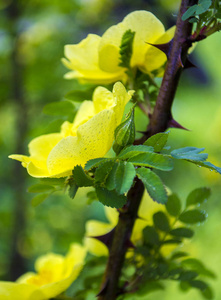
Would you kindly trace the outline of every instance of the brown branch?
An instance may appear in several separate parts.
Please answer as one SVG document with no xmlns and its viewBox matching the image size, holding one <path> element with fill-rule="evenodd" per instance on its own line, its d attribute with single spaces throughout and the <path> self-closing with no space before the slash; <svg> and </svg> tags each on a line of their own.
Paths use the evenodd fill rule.
<svg viewBox="0 0 221 300">
<path fill-rule="evenodd" d="M 148 130 L 148 135 L 151 136 L 155 134 L 166 130 L 172 119 L 171 108 L 182 70 L 181 62 L 185 63 L 188 49 L 191 45 L 188 38 L 190 36 L 192 29 L 192 25 L 187 21 L 182 21 L 182 16 L 189 6 L 190 6 L 198 2 L 195 0 L 182 0 L 178 16 L 175 35 L 170 47 L 170 52 L 168 56 L 168 60 L 167 65 L 162 83 Z M 137 214 L 143 193 L 144 187 L 140 180 L 136 180 L 135 184 L 128 193 L 128 204 L 126 212 L 120 214 L 119 220 L 115 230 L 106 269 L 103 280 L 102 286 L 98 298 L 100 300 L 112 300 L 116 299 L 120 292 L 119 285 L 119 280 L 125 257 L 126 252 L 128 247 L 127 242 L 130 237 Z"/>
</svg>

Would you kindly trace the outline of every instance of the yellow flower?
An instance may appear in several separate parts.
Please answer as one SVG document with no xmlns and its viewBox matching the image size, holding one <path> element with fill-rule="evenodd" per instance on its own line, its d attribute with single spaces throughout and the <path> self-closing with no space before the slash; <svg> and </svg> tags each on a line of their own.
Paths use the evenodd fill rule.
<svg viewBox="0 0 221 300">
<path fill-rule="evenodd" d="M 175 26 L 165 32 L 163 24 L 151 13 L 146 11 L 135 11 L 126 16 L 123 21 L 111 27 L 104 33 L 102 37 L 94 34 L 90 34 L 77 45 L 65 45 L 65 55 L 67 59 L 63 58 L 63 62 L 71 71 L 64 76 L 69 79 L 76 78 L 83 82 L 100 83 L 111 83 L 117 80 L 126 81 L 127 77 L 125 68 L 119 67 L 120 59 L 120 47 L 123 34 L 129 29 L 135 32 L 135 36 L 133 44 L 133 51 L 131 59 L 131 68 L 138 68 L 142 71 L 147 73 L 159 68 L 166 62 L 166 55 L 162 52 L 147 43 L 165 43 L 171 40 L 174 34 Z"/>
<path fill-rule="evenodd" d="M 65 257 L 61 255 L 50 253 L 41 257 L 36 260 L 35 267 L 37 273 L 27 273 L 23 275 L 15 282 L 0 282 L 0 300 L 44 300 L 49 299 L 58 295 L 65 291 L 78 276 L 83 266 L 84 261 L 86 254 L 86 248 L 77 244 L 71 244 L 69 251 Z"/>
<path fill-rule="evenodd" d="M 104 256 L 108 255 L 108 249 L 103 243 L 96 239 L 92 238 L 94 236 L 98 236 L 103 235 L 109 232 L 117 225 L 118 219 L 119 214 L 116 209 L 109 207 L 105 206 L 105 214 L 109 222 L 110 223 L 104 223 L 99 221 L 93 220 L 89 220 L 86 224 L 86 236 L 84 242 L 89 252 L 97 256 Z M 145 192 L 143 197 L 139 208 L 138 215 L 140 218 L 136 219 L 134 227 L 132 233 L 131 240 L 134 245 L 138 245 L 142 240 L 142 232 L 144 228 L 148 225 L 153 225 L 152 217 L 155 212 L 159 211 L 163 211 L 165 210 L 164 206 L 153 201 L 146 192 Z"/>
<path fill-rule="evenodd" d="M 112 145 L 114 138 L 114 129 L 120 124 L 123 114 L 125 106 L 131 98 L 133 91 L 126 91 L 122 83 L 118 82 L 114 85 L 112 92 L 102 87 L 97 87 L 94 92 L 93 97 L 93 101 L 84 101 L 78 111 L 73 123 L 68 122 L 64 122 L 59 133 L 54 133 L 40 136 L 32 140 L 29 145 L 30 156 L 18 155 L 11 155 L 8 157 L 21 161 L 23 166 L 26 167 L 29 174 L 34 177 L 61 177 L 71 175 L 71 172 L 75 165 L 80 165 L 84 166 L 87 161 L 94 158 L 102 157 L 108 152 Z"/>
</svg>

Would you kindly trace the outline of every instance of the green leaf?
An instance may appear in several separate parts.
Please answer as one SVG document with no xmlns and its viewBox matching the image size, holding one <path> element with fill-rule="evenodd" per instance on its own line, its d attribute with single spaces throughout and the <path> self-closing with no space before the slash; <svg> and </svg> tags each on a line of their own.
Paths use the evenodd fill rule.
<svg viewBox="0 0 221 300">
<path fill-rule="evenodd" d="M 44 194 L 39 194 L 32 198 L 31 202 L 32 206 L 36 207 L 37 206 L 43 202 L 49 195 L 49 193 L 42 193 Z"/>
<path fill-rule="evenodd" d="M 200 275 L 208 277 L 214 279 L 216 278 L 216 275 L 211 270 L 207 269 L 201 261 L 197 259 L 193 258 L 188 258 L 184 260 L 181 263 L 184 268 L 187 268 L 195 271 L 199 273 Z"/>
<path fill-rule="evenodd" d="M 201 291 L 204 298 L 210 300 L 214 299 L 214 297 L 212 289 L 208 286 L 207 287 L 204 291 Z"/>
<path fill-rule="evenodd" d="M 75 196 L 77 192 L 78 188 L 78 187 L 73 181 L 69 186 L 69 188 L 68 193 L 70 198 L 74 199 Z"/>
<path fill-rule="evenodd" d="M 127 199 L 124 195 L 119 195 L 115 190 L 111 191 L 108 190 L 104 188 L 100 187 L 96 187 L 96 193 L 99 201 L 103 204 L 107 206 L 109 206 L 115 208 L 119 208 L 123 207 L 126 203 Z"/>
<path fill-rule="evenodd" d="M 66 100 L 62 100 L 62 101 L 50 103 L 45 105 L 43 109 L 43 113 L 48 114 L 46 115 L 61 116 L 68 116 L 73 113 L 74 113 L 75 109 L 75 108 L 74 104 L 70 101 Z"/>
<path fill-rule="evenodd" d="M 179 251 L 177 253 L 176 251 L 173 255 L 172 253 L 171 260 L 173 260 L 178 259 L 185 256 L 188 256 L 188 253 L 187 252 Z"/>
<path fill-rule="evenodd" d="M 150 282 L 145 282 L 145 284 L 141 284 L 136 292 L 136 294 L 140 296 L 144 296 L 152 292 L 161 290 L 161 291 L 165 289 L 165 287 L 160 283 L 156 281 L 148 281 Z"/>
<path fill-rule="evenodd" d="M 43 184 L 36 184 L 34 185 L 33 185 L 28 188 L 28 192 L 33 193 L 41 193 L 48 192 L 52 192 L 56 189 L 52 186 Z"/>
<path fill-rule="evenodd" d="M 177 159 L 181 159 L 188 160 L 194 162 L 201 162 L 207 159 L 208 158 L 208 154 L 204 153 L 200 153 L 200 152 L 204 151 L 205 148 L 186 147 L 185 147 L 183 148 L 177 149 L 172 151 L 171 153 L 172 157 L 173 157 Z"/>
<path fill-rule="evenodd" d="M 173 169 L 173 161 L 168 157 L 161 154 L 153 153 L 143 153 L 135 156 L 131 157 L 128 161 L 133 163 L 135 165 L 149 167 L 164 171 L 169 171 Z"/>
<path fill-rule="evenodd" d="M 153 152 L 153 147 L 142 145 L 132 145 L 125 148 L 119 153 L 118 158 L 123 159 L 127 159 L 133 156 L 135 156 L 139 154 L 150 152 Z"/>
<path fill-rule="evenodd" d="M 170 227 L 168 219 L 166 215 L 161 211 L 158 212 L 153 215 L 153 220 L 155 227 L 162 231 L 167 232 L 171 231 L 170 230 Z"/>
<path fill-rule="evenodd" d="M 105 185 L 108 190 L 112 190 L 116 188 L 115 183 L 115 174 L 118 167 L 118 163 L 115 162 L 115 163 L 110 172 L 106 180 L 106 181 Z"/>
<path fill-rule="evenodd" d="M 64 186 L 65 184 L 65 178 L 42 178 L 40 179 L 41 183 L 42 184 L 43 184 L 55 186 Z"/>
<path fill-rule="evenodd" d="M 211 163 L 206 161 L 207 162 L 200 162 L 194 163 L 197 165 L 201 167 L 204 167 L 210 169 L 210 171 L 215 171 L 219 173 L 220 175 L 221 173 L 221 168 L 219 167 L 217 167 Z"/>
<path fill-rule="evenodd" d="M 117 168 L 115 175 L 115 182 L 116 190 L 119 194 L 123 194 L 127 192 L 130 188 L 132 186 L 134 177 L 135 177 L 136 173 L 135 169 L 132 163 L 124 162 L 120 161 Z"/>
<path fill-rule="evenodd" d="M 210 0 L 199 0 L 199 2 L 196 10 L 196 14 L 199 15 L 207 11 L 210 7 L 212 3 L 212 1 Z"/>
<path fill-rule="evenodd" d="M 175 217 L 179 215 L 181 211 L 181 202 L 179 198 L 176 194 L 173 194 L 168 196 L 168 200 L 166 204 L 166 208 L 168 212 L 170 215 Z"/>
<path fill-rule="evenodd" d="M 131 109 L 131 110 L 126 118 L 115 130 L 115 143 L 113 147 L 113 150 L 118 154 L 121 149 L 128 145 L 134 144 L 133 143 L 135 138 L 135 134 L 134 115 L 134 109 Z"/>
<path fill-rule="evenodd" d="M 195 13 L 198 6 L 196 4 L 188 8 L 186 12 L 183 14 L 182 19 L 184 21 L 193 16 L 195 16 Z"/>
<path fill-rule="evenodd" d="M 194 233 L 194 231 L 188 228 L 182 227 L 178 228 L 177 228 L 170 231 L 170 235 L 172 235 L 178 237 L 185 238 L 189 238 L 193 237 Z"/>
<path fill-rule="evenodd" d="M 204 291 L 208 288 L 208 284 L 201 280 L 192 280 L 188 282 L 190 285 L 191 286 L 198 289 L 202 291 Z"/>
<path fill-rule="evenodd" d="M 87 162 L 85 166 L 85 170 L 88 171 L 93 169 L 99 166 L 100 163 L 106 161 L 110 159 L 107 158 L 94 158 L 96 159 L 92 159 Z"/>
<path fill-rule="evenodd" d="M 114 165 L 114 160 L 106 160 L 102 162 L 101 161 L 97 168 L 94 175 L 95 175 L 95 183 L 105 183 L 106 180 Z"/>
<path fill-rule="evenodd" d="M 151 226 L 146 226 L 143 230 L 143 234 L 144 242 L 147 244 L 155 245 L 159 245 L 159 237 L 157 232 L 155 228 Z"/>
<path fill-rule="evenodd" d="M 158 175 L 157 175 L 149 169 L 143 168 L 143 167 L 136 170 L 138 178 L 142 181 L 145 187 L 151 198 L 155 201 L 159 203 L 164 204 L 167 202 L 167 194 L 163 184 L 161 180 Z"/>
<path fill-rule="evenodd" d="M 187 271 L 183 271 L 180 275 L 178 279 L 178 280 L 183 281 L 187 281 L 192 280 L 198 276 L 198 273 L 194 271 L 188 270 Z"/>
<path fill-rule="evenodd" d="M 78 187 L 82 187 L 93 186 L 93 181 L 91 177 L 87 175 L 81 166 L 77 165 L 78 166 L 75 166 L 72 172 L 73 176 L 73 179 L 75 183 L 76 183 Z"/>
<path fill-rule="evenodd" d="M 163 149 L 167 142 L 168 138 L 168 136 L 169 132 L 165 132 L 167 133 L 158 133 L 152 136 L 148 139 L 145 141 L 144 145 L 151 146 L 153 147 L 155 152 L 159 152 Z"/>
<path fill-rule="evenodd" d="M 192 191 L 188 196 L 186 201 L 186 205 L 187 207 L 193 205 L 201 204 L 207 200 L 209 198 L 211 194 L 211 190 L 209 188 L 205 187 L 201 188 L 198 188 Z"/>
<path fill-rule="evenodd" d="M 132 32 L 129 28 L 129 30 L 125 31 L 123 35 L 121 40 L 120 51 L 120 61 L 119 66 L 124 67 L 129 69 L 130 67 L 130 62 L 133 50 L 133 44 L 135 33 L 136 32 Z"/>
<path fill-rule="evenodd" d="M 206 220 L 206 213 L 203 211 L 197 209 L 194 209 L 183 212 L 179 217 L 179 220 L 184 223 L 190 224 L 194 224 L 198 223 L 203 222 Z"/>
</svg>

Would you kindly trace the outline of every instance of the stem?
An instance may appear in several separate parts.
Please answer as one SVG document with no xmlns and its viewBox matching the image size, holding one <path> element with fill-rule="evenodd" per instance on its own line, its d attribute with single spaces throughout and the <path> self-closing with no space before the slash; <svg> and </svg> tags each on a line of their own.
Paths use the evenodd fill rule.
<svg viewBox="0 0 221 300">
<path fill-rule="evenodd" d="M 165 131 L 168 127 L 168 122 L 172 119 L 172 115 L 171 111 L 172 105 L 178 85 L 181 73 L 183 68 L 180 66 L 181 60 L 184 66 L 186 59 L 188 50 L 191 44 L 187 42 L 192 30 L 192 24 L 187 21 L 182 21 L 182 15 L 184 14 L 188 7 L 193 5 L 197 3 L 197 0 L 182 0 L 177 20 L 176 26 L 176 30 L 168 60 L 165 72 L 154 110 L 153 114 L 151 118 L 149 128 L 148 127 L 149 137 L 157 133 Z"/>
<path fill-rule="evenodd" d="M 175 35 L 173 40 L 167 65 L 162 83 L 148 130 L 150 136 L 166 130 L 169 122 L 172 118 L 171 109 L 175 94 L 182 70 L 180 64 L 181 58 L 184 64 L 188 49 L 192 44 L 187 42 L 192 30 L 192 24 L 187 21 L 182 21 L 182 16 L 189 6 L 197 3 L 197 0 L 182 0 L 178 16 Z M 118 223 L 115 229 L 114 235 L 111 247 L 106 269 L 103 279 L 101 290 L 98 297 L 98 300 L 112 300 L 116 299 L 120 292 L 119 284 L 119 280 L 125 257 L 126 252 L 128 247 L 127 243 L 130 237 L 140 204 L 144 189 L 143 183 L 139 180 L 137 178 L 135 184 L 128 193 L 128 200 L 126 212 L 120 214 Z"/>
</svg>

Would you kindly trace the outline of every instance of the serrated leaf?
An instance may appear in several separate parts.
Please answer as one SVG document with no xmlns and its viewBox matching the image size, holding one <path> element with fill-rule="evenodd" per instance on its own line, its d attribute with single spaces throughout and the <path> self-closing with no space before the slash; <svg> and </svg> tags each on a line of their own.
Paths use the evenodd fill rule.
<svg viewBox="0 0 221 300">
<path fill-rule="evenodd" d="M 183 148 L 177 149 L 172 151 L 171 153 L 172 157 L 173 157 L 177 159 L 181 159 L 188 160 L 194 162 L 201 162 L 207 159 L 208 158 L 208 154 L 204 153 L 200 153 L 200 152 L 204 151 L 205 148 L 186 147 L 185 147 Z"/>
<path fill-rule="evenodd" d="M 75 108 L 74 104 L 71 101 L 65 100 L 62 101 L 50 103 L 45 105 L 43 109 L 43 113 L 48 114 L 46 115 L 61 116 L 69 116 L 69 115 L 74 113 L 75 109 Z"/>
<path fill-rule="evenodd" d="M 44 194 L 39 194 L 32 198 L 31 202 L 32 206 L 36 207 L 37 206 L 43 202 L 49 195 L 49 193 L 42 193 Z"/>
<path fill-rule="evenodd" d="M 173 194 L 168 196 L 168 200 L 166 204 L 166 208 L 168 212 L 170 215 L 175 217 L 179 215 L 181 211 L 181 206 L 182 208 L 181 202 L 179 198 L 176 194 Z"/>
<path fill-rule="evenodd" d="M 113 167 L 114 163 L 115 163 L 114 160 L 106 160 L 104 161 L 99 163 L 99 164 L 94 174 L 95 178 L 95 183 L 105 183 L 106 180 Z"/>
<path fill-rule="evenodd" d="M 91 177 L 87 175 L 81 166 L 77 165 L 78 166 L 75 166 L 72 172 L 73 176 L 73 179 L 75 183 L 78 187 L 82 187 L 93 186 L 93 181 Z"/>
<path fill-rule="evenodd" d="M 167 202 L 167 194 L 163 184 L 161 180 L 158 175 L 157 175 L 149 169 L 143 167 L 136 170 L 138 178 L 142 181 L 145 187 L 151 198 L 155 201 L 159 203 L 164 204 Z"/>
<path fill-rule="evenodd" d="M 143 234 L 144 242 L 148 244 L 155 245 L 159 245 L 159 237 L 157 232 L 155 228 L 151 226 L 146 226 L 143 230 Z"/>
<path fill-rule="evenodd" d="M 187 281 L 192 280 L 198 276 L 198 273 L 194 271 L 188 270 L 184 271 L 180 274 L 180 275 L 178 279 L 178 280 L 183 281 Z"/>
<path fill-rule="evenodd" d="M 77 192 L 78 188 L 77 184 L 76 184 L 73 182 L 72 182 L 69 187 L 68 193 L 70 198 L 74 199 L 75 196 Z"/>
<path fill-rule="evenodd" d="M 210 169 L 210 171 L 215 171 L 219 173 L 220 175 L 221 173 L 221 168 L 216 166 L 211 163 L 206 161 L 207 162 L 200 162 L 194 163 L 197 165 L 201 167 L 204 167 Z"/>
<path fill-rule="evenodd" d="M 177 228 L 170 231 L 170 235 L 183 238 L 189 238 L 193 237 L 194 233 L 194 231 L 188 228 L 182 227 L 178 228 Z"/>
<path fill-rule="evenodd" d="M 134 167 L 132 163 L 124 162 L 120 161 L 117 168 L 115 175 L 115 182 L 116 190 L 119 194 L 123 194 L 127 192 L 130 188 L 132 186 L 134 177 L 136 176 L 136 172 Z"/>
<path fill-rule="evenodd" d="M 188 8 L 186 12 L 183 14 L 182 19 L 184 21 L 193 16 L 195 16 L 195 13 L 198 6 L 196 4 Z"/>
<path fill-rule="evenodd" d="M 132 54 L 133 48 L 133 44 L 135 33 L 136 32 L 132 32 L 129 28 L 129 30 L 125 31 L 123 35 L 121 40 L 120 51 L 120 61 L 119 66 L 124 67 L 129 69 L 130 67 L 130 62 Z"/>
<path fill-rule="evenodd" d="M 164 212 L 160 211 L 156 213 L 153 216 L 153 220 L 155 227 L 162 231 L 167 232 L 171 231 L 170 230 L 169 220 L 168 219 Z"/>
<path fill-rule="evenodd" d="M 126 196 L 117 194 L 116 190 L 110 191 L 105 188 L 100 187 L 96 187 L 96 193 L 99 201 L 103 204 L 107 206 L 109 206 L 113 208 L 119 208 L 123 207 L 126 203 L 127 199 Z"/>
<path fill-rule="evenodd" d="M 125 148 L 119 153 L 118 158 L 123 159 L 127 159 L 133 156 L 135 156 L 139 154 L 150 152 L 153 152 L 153 147 L 149 146 L 141 145 L 132 145 Z"/>
<path fill-rule="evenodd" d="M 167 142 L 168 138 L 168 134 L 169 132 L 165 133 L 158 133 L 150 137 L 150 138 L 145 141 L 144 145 L 151 146 L 153 147 L 155 152 L 159 152 L 163 149 Z"/>
<path fill-rule="evenodd" d="M 173 169 L 173 161 L 168 157 L 161 154 L 153 153 L 143 153 L 135 156 L 131 157 L 128 161 L 133 163 L 135 165 L 149 167 L 164 171 L 169 171 Z"/>
<path fill-rule="evenodd" d="M 106 180 L 106 181 L 105 185 L 108 190 L 114 190 L 116 188 L 115 183 L 115 175 L 118 165 L 119 164 L 115 162 L 115 163 L 110 172 Z"/>
<path fill-rule="evenodd" d="M 186 207 L 191 206 L 189 205 L 193 205 L 202 204 L 204 202 L 209 198 L 211 194 L 211 190 L 209 188 L 205 187 L 201 188 L 198 188 L 192 191 L 188 196 L 186 202 Z"/>
<path fill-rule="evenodd" d="M 190 258 L 183 260 L 181 263 L 183 267 L 188 268 L 192 270 L 193 270 L 197 271 L 200 275 L 207 276 L 207 277 L 215 279 L 216 277 L 216 275 L 211 270 L 207 269 L 201 261 L 197 259 L 193 258 Z"/>
<path fill-rule="evenodd" d="M 84 169 L 87 171 L 91 170 L 97 167 L 98 167 L 98 165 L 102 162 L 109 160 L 110 159 L 104 158 L 94 158 L 96 159 L 92 159 L 87 162 Z"/>
<path fill-rule="evenodd" d="M 34 185 L 33 185 L 28 188 L 28 192 L 33 193 L 41 193 L 48 192 L 52 192 L 56 189 L 52 186 L 43 184 L 36 184 Z"/>
<path fill-rule="evenodd" d="M 197 209 L 194 209 L 183 212 L 179 217 L 179 220 L 184 223 L 190 224 L 194 224 L 198 223 L 203 222 L 206 220 L 206 213 L 203 211 Z"/>
</svg>

